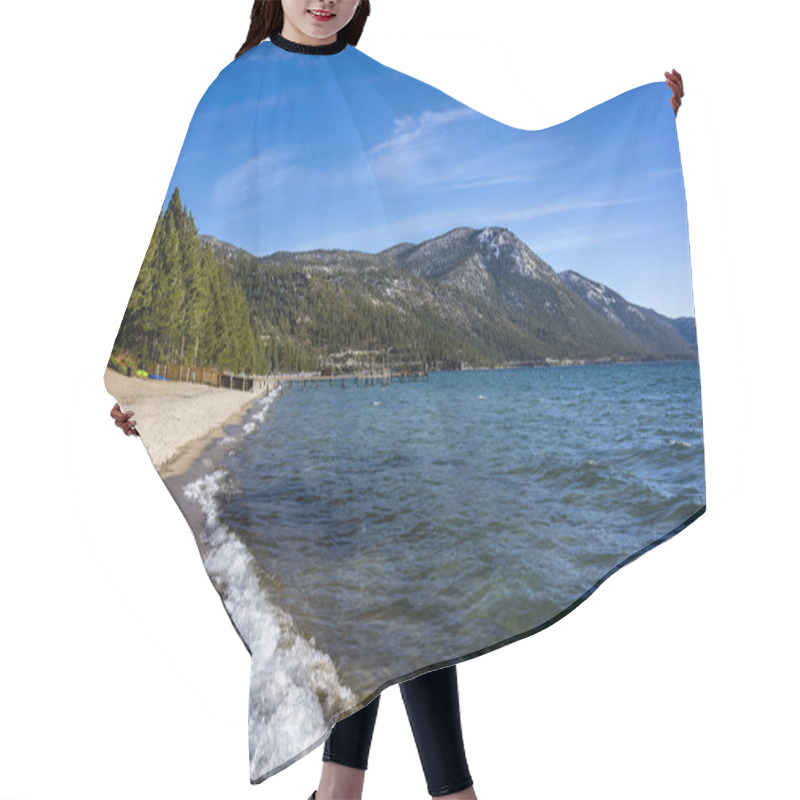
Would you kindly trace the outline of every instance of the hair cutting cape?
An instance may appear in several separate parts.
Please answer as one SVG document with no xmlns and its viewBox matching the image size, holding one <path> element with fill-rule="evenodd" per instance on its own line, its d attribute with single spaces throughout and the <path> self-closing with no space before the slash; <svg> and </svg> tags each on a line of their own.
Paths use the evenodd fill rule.
<svg viewBox="0 0 800 800">
<path fill-rule="evenodd" d="M 142 441 L 194 534 L 204 566 L 252 660 L 249 725 L 251 782 L 261 782 L 322 743 L 336 721 L 360 708 L 393 683 L 474 657 L 539 631 L 572 610 L 619 568 L 684 528 L 705 510 L 703 439 L 685 200 L 670 89 L 661 82 L 638 87 L 551 128 L 531 132 L 503 124 L 345 44 L 305 47 L 273 36 L 224 68 L 197 105 L 108 363 L 105 385 L 125 409 L 135 410 Z M 535 87 L 520 82 L 520 102 L 535 102 Z"/>
</svg>

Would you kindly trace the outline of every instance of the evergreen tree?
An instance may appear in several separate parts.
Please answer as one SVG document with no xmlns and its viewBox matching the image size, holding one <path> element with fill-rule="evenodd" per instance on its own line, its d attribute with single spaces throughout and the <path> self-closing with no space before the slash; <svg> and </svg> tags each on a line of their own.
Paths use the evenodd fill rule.
<svg viewBox="0 0 800 800">
<path fill-rule="evenodd" d="M 251 319 L 247 302 L 241 288 L 235 284 L 226 270 L 218 265 L 210 245 L 202 248 L 193 215 L 182 204 L 177 187 L 171 197 L 166 211 L 160 214 L 115 342 L 115 350 L 129 352 L 140 358 L 163 363 L 216 367 L 221 370 L 252 372 L 266 368 L 267 360 L 256 325 Z"/>
</svg>

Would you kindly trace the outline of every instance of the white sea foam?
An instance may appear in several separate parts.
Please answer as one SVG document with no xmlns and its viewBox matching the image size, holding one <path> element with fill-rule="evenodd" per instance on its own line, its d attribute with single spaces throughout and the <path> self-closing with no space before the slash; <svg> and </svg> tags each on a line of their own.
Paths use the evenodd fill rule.
<svg viewBox="0 0 800 800">
<path fill-rule="evenodd" d="M 219 520 L 219 500 L 221 493 L 235 491 L 225 470 L 219 469 L 185 486 L 184 495 L 199 505 L 205 517 L 205 524 L 200 534 L 204 564 L 235 626 L 252 654 L 250 691 L 249 732 L 251 778 L 257 780 L 320 740 L 328 731 L 328 722 L 335 714 L 353 706 L 357 700 L 352 692 L 340 682 L 336 668 L 331 659 L 298 631 L 291 617 L 273 604 L 259 579 L 259 568 L 250 552 L 236 533 Z"/>
<path fill-rule="evenodd" d="M 282 392 L 282 386 L 280 384 L 257 402 L 250 419 L 242 427 L 240 437 L 249 435 L 253 433 L 259 429 L 259 425 L 264 422 L 271 406 L 274 401 Z M 232 442 L 239 437 L 227 437 L 222 443 L 227 443 Z"/>
<path fill-rule="evenodd" d="M 283 389 L 282 384 L 279 384 L 276 388 L 270 391 L 265 397 L 258 401 L 257 406 L 257 412 L 253 415 L 253 419 L 259 423 L 263 423 L 274 400 L 282 393 Z"/>
</svg>

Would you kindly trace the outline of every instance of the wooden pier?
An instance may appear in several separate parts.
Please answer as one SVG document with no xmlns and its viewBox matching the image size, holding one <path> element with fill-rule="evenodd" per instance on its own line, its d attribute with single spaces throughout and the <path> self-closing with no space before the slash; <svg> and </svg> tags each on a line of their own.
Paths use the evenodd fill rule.
<svg viewBox="0 0 800 800">
<path fill-rule="evenodd" d="M 145 366 L 150 376 L 167 380 L 203 384 L 216 387 L 250 392 L 263 393 L 278 383 L 285 388 L 292 388 L 296 383 L 302 390 L 313 385 L 316 389 L 321 383 L 328 383 L 330 387 L 337 385 L 344 389 L 349 384 L 356 387 L 379 386 L 387 386 L 394 382 L 404 383 L 409 382 L 427 381 L 429 376 L 428 369 L 388 372 L 378 371 L 372 372 L 334 373 L 329 367 L 318 373 L 301 374 L 293 373 L 288 374 L 276 373 L 254 376 L 244 376 L 221 372 L 212 368 L 185 367 L 180 365 L 148 362 Z"/>
<path fill-rule="evenodd" d="M 301 389 L 312 386 L 317 389 L 321 383 L 328 383 L 332 388 L 335 384 L 345 389 L 349 383 L 355 387 L 388 386 L 394 381 L 401 383 L 423 381 L 428 381 L 428 371 L 423 372 L 368 373 L 303 375 L 290 375 L 284 376 L 279 379 L 285 388 L 292 388 L 293 384 L 298 384 Z"/>
</svg>

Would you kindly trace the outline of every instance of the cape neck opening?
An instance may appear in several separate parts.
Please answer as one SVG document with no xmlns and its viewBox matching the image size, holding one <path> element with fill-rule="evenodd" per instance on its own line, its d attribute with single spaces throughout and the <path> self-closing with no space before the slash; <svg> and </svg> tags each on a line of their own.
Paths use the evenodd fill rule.
<svg viewBox="0 0 800 800">
<path fill-rule="evenodd" d="M 318 45 L 308 45 L 295 42 L 283 37 L 278 31 L 269 37 L 271 42 L 282 49 L 293 52 L 316 55 L 328 55 L 340 52 L 346 48 L 348 43 L 346 39 L 342 38 L 328 44 Z"/>
</svg>

